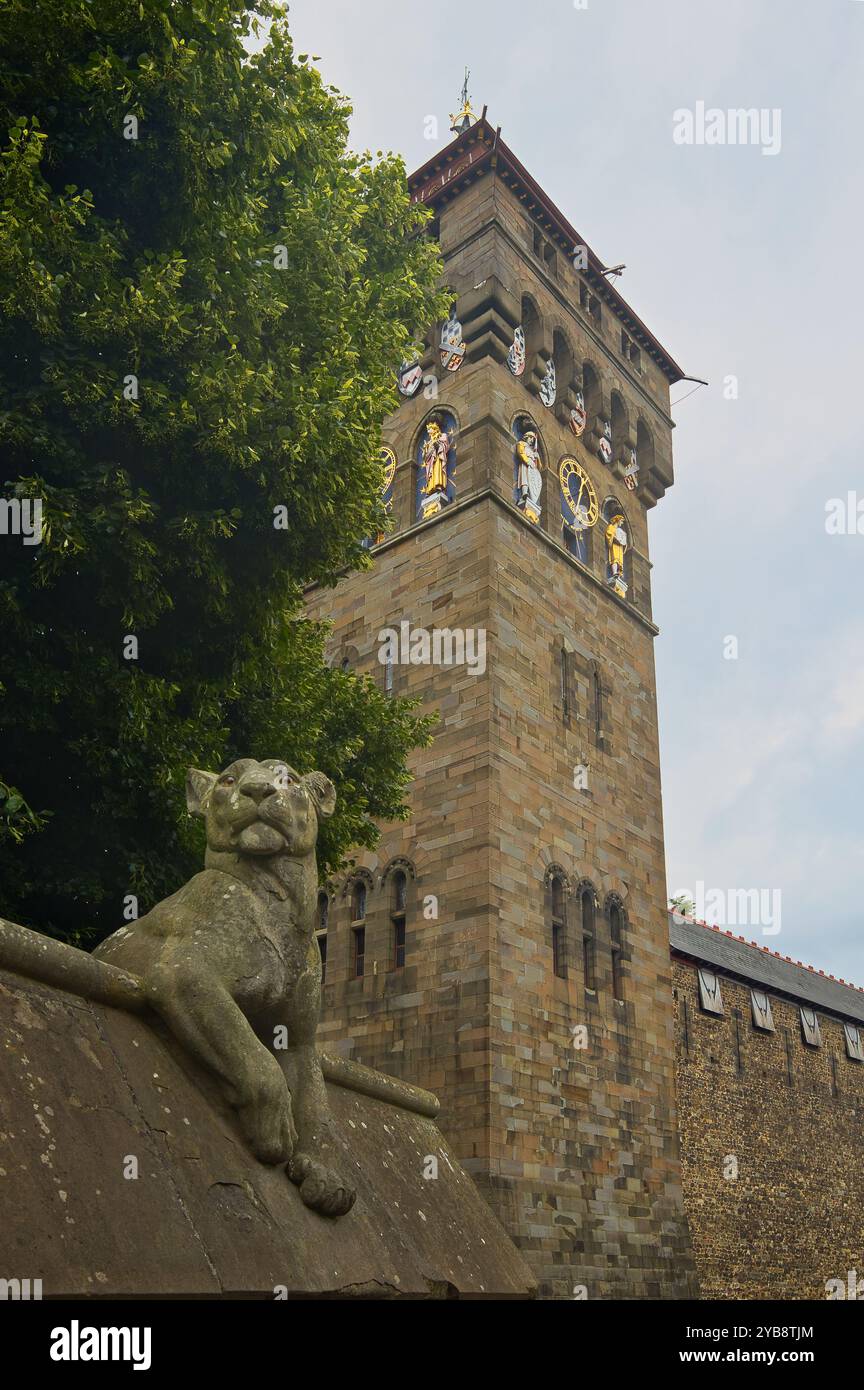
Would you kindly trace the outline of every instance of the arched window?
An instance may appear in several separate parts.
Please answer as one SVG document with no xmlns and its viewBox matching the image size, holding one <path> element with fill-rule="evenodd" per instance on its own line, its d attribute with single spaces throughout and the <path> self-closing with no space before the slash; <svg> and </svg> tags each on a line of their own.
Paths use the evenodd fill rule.
<svg viewBox="0 0 864 1390">
<path fill-rule="evenodd" d="M 582 936 L 583 977 L 585 990 L 596 991 L 595 947 L 595 894 L 592 884 L 583 884 L 580 890 L 580 901 Z"/>
<path fill-rule="evenodd" d="M 590 433 L 601 413 L 602 401 L 602 396 L 599 378 L 597 372 L 590 362 L 585 362 L 583 366 L 583 384 L 584 406 L 586 413 L 586 433 Z"/>
<path fill-rule="evenodd" d="M 391 910 L 390 914 L 392 941 L 392 969 L 402 969 L 405 964 L 406 921 L 407 909 L 407 874 L 400 869 L 391 876 Z"/>
<path fill-rule="evenodd" d="M 360 655 L 356 646 L 352 645 L 347 645 L 342 648 L 338 665 L 341 672 L 346 673 L 350 673 L 357 670 L 360 664 Z"/>
<path fill-rule="evenodd" d="M 318 945 L 321 959 L 322 971 L 321 979 L 324 984 L 326 975 L 327 949 L 327 943 L 329 920 L 329 896 L 323 889 L 318 895 L 317 906 L 317 917 L 316 938 Z"/>
<path fill-rule="evenodd" d="M 630 554 L 631 546 L 631 535 L 625 512 L 617 498 L 607 497 L 601 510 L 600 528 L 604 537 L 606 582 L 621 598 L 626 598 L 630 587 L 632 563 Z"/>
<path fill-rule="evenodd" d="M 366 909 L 367 887 L 363 879 L 356 879 L 352 885 L 351 902 L 351 912 L 352 922 L 358 922 L 364 920 L 366 916 Z"/>
<path fill-rule="evenodd" d="M 569 724 L 570 720 L 570 655 L 562 641 L 559 651 L 560 687 L 563 723 Z"/>
<path fill-rule="evenodd" d="M 525 340 L 526 370 L 526 380 L 530 379 L 537 353 L 540 347 L 540 340 L 541 326 L 538 312 L 533 300 L 527 295 L 523 295 L 521 305 L 522 327 Z"/>
<path fill-rule="evenodd" d="M 416 439 L 414 452 L 415 460 L 415 519 L 419 521 L 436 515 L 454 500 L 456 493 L 456 478 L 458 422 L 453 412 L 447 409 L 435 409 L 425 419 Z"/>
<path fill-rule="evenodd" d="M 367 886 L 363 878 L 356 878 L 351 887 L 352 974 L 356 978 L 362 977 L 365 969 L 365 928 L 367 896 Z"/>
<path fill-rule="evenodd" d="M 648 426 L 640 419 L 637 423 L 637 436 L 636 459 L 638 466 L 638 473 L 637 477 L 646 478 L 653 470 L 655 459 L 654 443 L 653 436 Z"/>
<path fill-rule="evenodd" d="M 539 429 L 530 414 L 520 412 L 512 421 L 511 430 L 514 441 L 513 457 L 514 463 L 514 474 L 513 501 L 527 519 L 533 524 L 538 524 L 542 516 L 544 500 L 542 494 L 545 464 L 545 456 Z"/>
<path fill-rule="evenodd" d="M 599 666 L 594 661 L 591 672 L 591 688 L 594 735 L 595 741 L 598 747 L 602 747 L 604 734 L 604 704 L 602 679 Z"/>
<path fill-rule="evenodd" d="M 602 319 L 602 306 L 600 298 L 594 294 L 586 281 L 580 277 L 580 306 L 587 313 L 599 324 Z"/>
<path fill-rule="evenodd" d="M 566 393 L 571 390 L 574 372 L 573 356 L 567 339 L 561 330 L 555 330 L 553 337 L 553 357 L 555 362 L 557 381 L 558 397 L 563 400 Z"/>
<path fill-rule="evenodd" d="M 611 418 L 613 457 L 616 460 L 623 459 L 625 451 L 628 431 L 628 421 L 626 408 L 619 392 L 613 392 L 611 398 Z"/>
<path fill-rule="evenodd" d="M 613 896 L 609 900 L 607 909 L 608 914 L 611 948 L 612 970 L 612 985 L 613 997 L 617 1000 L 623 1002 L 624 998 L 622 963 L 624 920 L 624 913 L 620 900 Z"/>
<path fill-rule="evenodd" d="M 551 926 L 551 939 L 554 975 L 560 978 L 567 978 L 567 963 L 566 940 L 567 925 L 566 912 L 566 893 L 565 882 L 562 874 L 555 872 L 549 883 Z"/>
</svg>

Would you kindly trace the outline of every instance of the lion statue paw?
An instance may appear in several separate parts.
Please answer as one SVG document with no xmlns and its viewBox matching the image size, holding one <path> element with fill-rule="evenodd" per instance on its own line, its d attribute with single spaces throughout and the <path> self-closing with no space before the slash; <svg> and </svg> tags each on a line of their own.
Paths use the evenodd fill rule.
<svg viewBox="0 0 864 1390">
<path fill-rule="evenodd" d="M 305 1205 L 323 1215 L 335 1217 L 347 1214 L 353 1206 L 356 1199 L 356 1190 L 347 1186 L 334 1170 L 305 1153 L 297 1153 L 286 1166 L 289 1179 L 300 1188 L 300 1195 Z"/>
</svg>

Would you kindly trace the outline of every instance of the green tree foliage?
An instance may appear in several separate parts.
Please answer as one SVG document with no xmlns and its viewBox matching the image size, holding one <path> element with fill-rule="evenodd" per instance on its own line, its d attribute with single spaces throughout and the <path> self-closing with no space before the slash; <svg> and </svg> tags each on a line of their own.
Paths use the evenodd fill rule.
<svg viewBox="0 0 864 1390">
<path fill-rule="evenodd" d="M 236 755 L 283 756 L 303 770 L 319 766 L 337 782 L 341 804 L 321 843 L 323 869 L 332 871 L 353 845 L 375 843 L 373 819 L 392 820 L 403 812 L 407 754 L 430 734 L 409 703 L 384 697 L 374 683 L 324 665 L 326 630 L 302 620 L 301 587 L 370 563 L 362 540 L 382 529 L 379 423 L 395 405 L 394 374 L 417 330 L 443 313 L 438 248 L 419 232 L 426 215 L 409 203 L 401 161 L 348 152 L 348 105 L 293 48 L 281 6 L 226 0 L 4 0 L 0 81 L 0 499 L 43 499 L 42 544 L 0 534 L 0 624 L 3 636 L 0 765 L 0 912 L 44 930 L 93 942 L 118 925 L 124 895 L 135 893 L 143 911 L 201 865 L 200 827 L 187 818 L 181 789 L 187 765 L 217 768 Z M 249 54 L 261 18 L 271 24 L 259 53 Z"/>
<path fill-rule="evenodd" d="M 671 898 L 669 904 L 669 910 L 686 917 L 693 917 L 695 913 L 695 905 L 691 897 L 686 894 L 682 893 Z"/>
</svg>

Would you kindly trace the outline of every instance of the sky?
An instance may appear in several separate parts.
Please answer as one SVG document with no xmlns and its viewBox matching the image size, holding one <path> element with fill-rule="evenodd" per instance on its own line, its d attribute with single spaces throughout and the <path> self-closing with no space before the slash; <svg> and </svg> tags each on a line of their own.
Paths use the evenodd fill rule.
<svg viewBox="0 0 864 1390">
<path fill-rule="evenodd" d="M 433 5 L 392 0 L 293 0 L 290 21 L 298 52 L 320 55 L 320 71 L 353 101 L 352 141 L 356 149 L 394 149 L 415 169 L 445 143 L 467 64 L 474 109 L 484 106 L 508 145 L 607 265 L 627 264 L 617 288 L 687 374 L 709 380 L 707 389 L 681 383 L 672 390 L 676 483 L 650 515 L 665 829 L 669 890 L 691 896 L 707 917 L 769 948 L 864 986 L 862 775 L 864 771 L 864 477 L 858 408 L 862 362 L 862 103 L 864 99 L 864 0 L 511 0 L 439 0 Z M 683 143 L 685 116 L 704 110 L 757 109 L 764 123 L 759 143 Z M 748 910 L 741 921 L 742 892 L 754 890 Z"/>
</svg>

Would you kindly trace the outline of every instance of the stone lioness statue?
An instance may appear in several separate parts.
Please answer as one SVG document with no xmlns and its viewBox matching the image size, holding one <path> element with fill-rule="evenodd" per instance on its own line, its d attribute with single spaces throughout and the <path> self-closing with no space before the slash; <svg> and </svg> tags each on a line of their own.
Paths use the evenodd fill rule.
<svg viewBox="0 0 864 1390">
<path fill-rule="evenodd" d="M 320 771 L 301 776 L 279 760 L 240 759 L 218 774 L 190 769 L 187 778 L 187 808 L 205 820 L 207 841 L 205 869 L 135 923 L 120 929 L 98 946 L 95 956 L 140 977 L 149 1000 L 184 1046 L 218 1078 L 227 1101 L 235 1108 L 248 1143 L 262 1163 L 288 1163 L 288 1173 L 307 1205 L 331 1217 L 349 1212 L 356 1192 L 332 1167 L 335 1151 L 329 1132 L 327 1098 L 315 1042 L 321 995 L 321 957 L 314 934 L 318 886 L 315 849 L 320 818 L 333 814 L 336 790 Z"/>
</svg>

